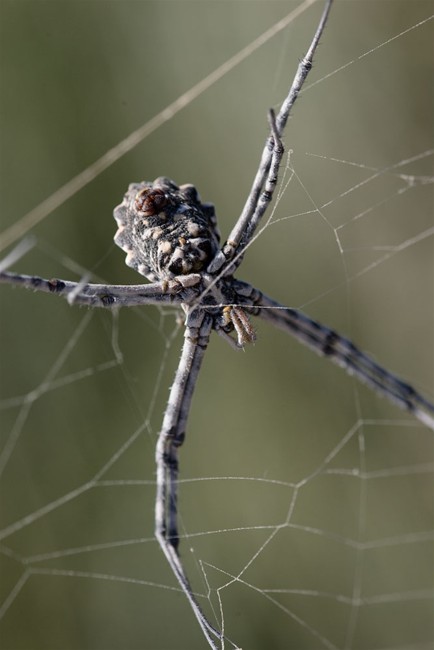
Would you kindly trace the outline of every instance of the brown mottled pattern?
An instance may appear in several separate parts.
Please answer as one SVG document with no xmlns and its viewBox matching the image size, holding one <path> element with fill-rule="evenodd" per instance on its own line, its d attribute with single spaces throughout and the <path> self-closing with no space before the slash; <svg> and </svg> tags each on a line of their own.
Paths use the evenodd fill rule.
<svg viewBox="0 0 434 650">
<path fill-rule="evenodd" d="M 114 239 L 115 243 L 127 253 L 126 264 L 152 281 L 159 281 L 204 270 L 218 250 L 220 237 L 217 227 L 214 206 L 209 203 L 202 203 L 195 187 L 189 184 L 178 186 L 168 178 L 161 177 L 152 182 L 143 182 L 130 184 L 121 204 L 115 208 L 114 215 L 119 227 Z"/>
</svg>

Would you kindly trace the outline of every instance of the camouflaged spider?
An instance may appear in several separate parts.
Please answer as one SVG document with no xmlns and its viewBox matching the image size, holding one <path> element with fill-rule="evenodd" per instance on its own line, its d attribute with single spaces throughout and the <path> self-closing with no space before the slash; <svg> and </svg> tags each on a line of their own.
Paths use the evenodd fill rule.
<svg viewBox="0 0 434 650">
<path fill-rule="evenodd" d="M 411 413 L 426 425 L 434 429 L 434 406 L 413 388 L 377 364 L 350 341 L 298 311 L 284 307 L 247 283 L 233 277 L 261 219 L 272 200 L 283 152 L 281 138 L 291 109 L 312 66 L 313 56 L 326 23 L 332 0 L 328 0 L 310 48 L 300 63 L 291 88 L 278 114 L 269 113 L 270 131 L 253 185 L 242 213 L 222 248 L 213 205 L 202 202 L 194 186 L 189 184 L 179 186 L 163 176 L 154 181 L 131 184 L 122 202 L 113 212 L 118 225 L 115 242 L 127 254 L 126 263 L 151 282 L 143 285 L 100 285 L 46 279 L 1 271 L 0 281 L 66 296 L 71 303 L 108 308 L 154 304 L 177 304 L 185 313 L 185 333 L 181 357 L 171 390 L 156 448 L 157 485 L 155 507 L 155 530 L 157 539 L 182 589 L 189 601 L 210 647 L 217 648 L 223 637 L 203 613 L 191 588 L 178 552 L 179 541 L 177 503 L 178 471 L 178 451 L 183 442 L 192 396 L 211 331 L 215 331 L 236 347 L 242 347 L 256 338 L 249 316 L 258 316 L 281 328 L 318 353 L 325 356 L 381 394 Z"/>
<path fill-rule="evenodd" d="M 209 272 L 209 267 L 219 252 L 220 234 L 218 230 L 214 206 L 209 203 L 202 203 L 195 187 L 190 184 L 178 186 L 169 178 L 159 177 L 153 183 L 143 182 L 130 185 L 122 203 L 113 212 L 119 227 L 114 239 L 116 244 L 127 253 L 126 264 L 153 282 L 162 281 L 163 292 L 178 288 L 179 295 L 183 295 L 182 307 L 187 315 L 195 302 L 211 317 L 212 328 L 237 347 L 241 347 L 255 339 L 255 333 L 241 304 L 246 298 L 246 285 L 240 283 L 227 273 Z M 276 149 L 281 157 L 283 148 L 276 133 Z M 189 300 L 184 292 L 191 288 Z M 234 330 L 236 334 L 236 339 L 229 336 Z M 247 307 L 252 313 L 253 305 L 249 303 Z M 249 288 L 247 297 L 253 295 Z"/>
</svg>

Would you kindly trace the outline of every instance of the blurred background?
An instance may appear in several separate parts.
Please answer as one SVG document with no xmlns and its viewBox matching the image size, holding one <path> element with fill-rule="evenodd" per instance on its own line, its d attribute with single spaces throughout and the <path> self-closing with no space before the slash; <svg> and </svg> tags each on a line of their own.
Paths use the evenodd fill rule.
<svg viewBox="0 0 434 650">
<path fill-rule="evenodd" d="M 257 323 L 258 343 L 238 354 L 216 336 L 211 342 L 194 398 L 186 442 L 181 452 L 181 551 L 194 588 L 211 620 L 223 614 L 226 636 L 243 649 L 429 648 L 432 642 L 432 433 L 284 334 Z M 176 650 L 206 647 L 201 632 L 153 537 L 154 446 L 183 338 L 174 313 L 151 307 L 111 314 L 70 307 L 64 300 L 1 286 L 1 436 L 7 456 L 1 481 L 1 647 L 8 650 Z M 298 307 L 349 337 L 381 363 L 429 395 L 434 395 L 433 238 L 424 233 L 433 228 L 432 156 L 422 155 L 432 147 L 434 102 L 431 84 L 433 22 L 424 22 L 433 11 L 430 0 L 336 2 L 305 91 L 297 103 L 284 138 L 292 169 L 272 221 L 247 253 L 239 275 L 288 306 Z M 297 2 L 259 1 L 3 2 L 1 6 L 1 219 L 3 231 L 297 6 Z M 203 200 L 215 202 L 223 239 L 243 207 L 267 133 L 266 109 L 280 104 L 317 25 L 322 5 L 315 5 L 31 230 L 37 245 L 13 267 L 18 272 L 78 280 L 86 273 L 99 282 L 142 283 L 112 241 L 116 226 L 111 214 L 130 182 L 167 175 L 179 183 L 194 182 Z"/>
</svg>

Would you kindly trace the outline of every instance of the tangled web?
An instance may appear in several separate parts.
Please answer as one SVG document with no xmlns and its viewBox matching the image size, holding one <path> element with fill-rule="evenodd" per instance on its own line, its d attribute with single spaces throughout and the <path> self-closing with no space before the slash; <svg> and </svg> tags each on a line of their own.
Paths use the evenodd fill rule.
<svg viewBox="0 0 434 650">
<path fill-rule="evenodd" d="M 181 458 L 180 508 L 182 557 L 202 607 L 227 635 L 227 648 L 429 648 L 432 642 L 433 433 L 354 382 L 340 370 L 264 324 L 259 326 L 257 345 L 237 354 L 214 336 L 200 377 Z M 153 537 L 154 446 L 182 339 L 176 312 L 152 307 L 109 314 L 70 307 L 65 301 L 2 287 L 2 317 L 1 594 L 0 624 L 2 647 L 9 650 L 44 648 L 81 650 L 203 648 L 201 633 Z M 432 37 L 431 2 L 337 3 L 307 86 L 286 129 L 286 164 L 275 210 L 246 255 L 241 276 L 289 306 L 294 306 L 350 337 L 388 368 L 430 396 L 434 395 L 432 151 L 429 144 L 434 112 L 428 85 Z M 6 130 L 1 192 L 5 227 L 17 220 L 145 121 L 157 114 L 289 12 L 288 3 L 183 3 L 69 3 L 2 6 L 3 79 L 11 92 L 2 99 Z M 13 267 L 23 273 L 118 283 L 140 282 L 111 241 L 116 227 L 111 214 L 129 183 L 164 175 L 197 185 L 204 200 L 215 202 L 223 236 L 230 230 L 248 191 L 266 132 L 266 108 L 279 104 L 316 24 L 319 7 L 313 7 L 195 97 L 148 137 L 32 229 L 35 247 Z"/>
</svg>

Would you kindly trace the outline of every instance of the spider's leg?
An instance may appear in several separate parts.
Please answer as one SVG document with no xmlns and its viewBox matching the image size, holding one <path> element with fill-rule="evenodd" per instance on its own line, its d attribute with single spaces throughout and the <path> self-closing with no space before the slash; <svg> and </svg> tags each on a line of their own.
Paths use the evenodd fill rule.
<svg viewBox="0 0 434 650">
<path fill-rule="evenodd" d="M 183 591 L 187 598 L 211 648 L 218 649 L 214 638 L 221 640 L 221 635 L 208 621 L 201 609 L 192 590 L 177 551 L 179 540 L 177 513 L 178 465 L 178 451 L 184 440 L 186 423 L 190 409 L 191 401 L 201 364 L 209 339 L 212 327 L 212 317 L 199 309 L 189 308 L 187 312 L 186 328 L 182 353 L 170 394 L 156 448 L 157 488 L 155 507 L 155 535 Z"/>
<path fill-rule="evenodd" d="M 171 304 L 185 302 L 189 294 L 189 288 L 183 290 L 183 286 L 176 280 L 137 285 L 121 285 L 89 284 L 81 282 L 73 282 L 57 279 L 46 279 L 35 276 L 22 275 L 10 272 L 0 272 L 0 282 L 22 287 L 36 291 L 54 294 L 70 298 L 70 302 L 74 304 L 107 308 L 167 303 Z"/>
<path fill-rule="evenodd" d="M 241 258 L 243 252 L 250 242 L 260 218 L 272 200 L 273 191 L 265 190 L 265 184 L 272 181 L 273 190 L 275 185 L 274 178 L 283 153 L 278 154 L 279 142 L 284 130 L 291 110 L 312 67 L 314 55 L 326 24 L 333 0 L 327 0 L 322 16 L 310 46 L 305 56 L 301 59 L 295 76 L 288 94 L 281 107 L 275 121 L 275 128 L 272 123 L 272 133 L 267 139 L 262 155 L 258 170 L 245 205 L 241 214 L 222 249 L 215 257 L 208 268 L 208 273 L 215 273 L 221 270 L 223 266 L 234 258 Z M 228 264 L 228 273 L 233 273 L 235 264 Z M 261 201 L 264 205 L 260 206 Z"/>
<path fill-rule="evenodd" d="M 284 147 L 279 133 L 277 127 L 274 111 L 270 109 L 268 114 L 271 133 L 267 141 L 266 147 L 271 155 L 268 166 L 266 176 L 255 199 L 252 211 L 249 211 L 249 219 L 240 226 L 241 218 L 236 224 L 230 236 L 222 250 L 226 260 L 232 260 L 232 264 L 227 265 L 224 271 L 224 275 L 232 275 L 241 263 L 243 254 L 247 246 L 251 241 L 258 224 L 272 201 L 275 189 L 277 185 L 280 164 L 284 153 Z"/>
<path fill-rule="evenodd" d="M 248 303 L 249 288 L 253 313 L 294 336 L 297 340 L 311 348 L 320 355 L 325 356 L 375 391 L 414 416 L 425 425 L 434 430 L 434 404 L 409 384 L 384 368 L 373 360 L 370 356 L 358 349 L 351 341 L 324 325 L 312 319 L 299 310 L 288 308 L 273 300 L 247 284 L 237 281 L 241 291 L 244 286 L 244 294 Z"/>
<path fill-rule="evenodd" d="M 255 209 L 246 227 L 238 249 L 242 251 L 251 240 L 258 224 L 271 202 L 277 185 L 280 165 L 284 152 L 284 148 L 277 125 L 275 113 L 273 109 L 269 109 L 269 122 L 271 131 L 270 144 L 272 151 L 272 156 L 268 172 L 265 181 L 263 190 L 259 196 Z M 241 256 L 239 258 L 241 262 Z"/>
</svg>

